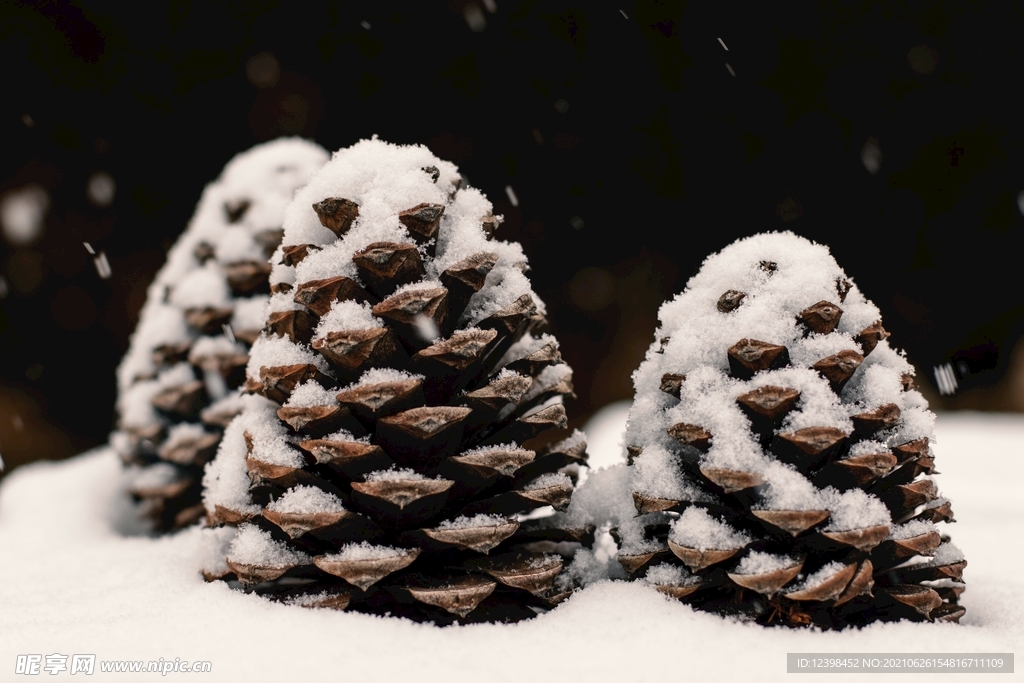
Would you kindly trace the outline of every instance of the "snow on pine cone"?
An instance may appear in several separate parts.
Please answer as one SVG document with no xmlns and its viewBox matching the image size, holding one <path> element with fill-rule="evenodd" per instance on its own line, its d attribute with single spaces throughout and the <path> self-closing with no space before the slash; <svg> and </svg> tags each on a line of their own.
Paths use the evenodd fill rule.
<svg viewBox="0 0 1024 683">
<path fill-rule="evenodd" d="M 296 192 L 329 157 L 325 150 L 306 140 L 291 138 L 264 143 L 232 158 L 217 180 L 206 187 L 189 226 L 168 254 L 168 260 L 148 289 L 148 295 L 127 353 L 117 372 L 119 425 L 111 440 L 126 463 L 130 464 L 129 489 L 159 532 L 187 526 L 202 517 L 201 488 L 202 469 L 215 453 L 224 427 L 241 410 L 240 393 L 250 346 L 260 332 L 269 295 L 269 257 L 280 244 L 284 210 Z"/>
<path fill-rule="evenodd" d="M 634 377 L 636 396 L 629 417 L 625 441 L 632 465 L 630 486 L 638 517 L 620 526 L 619 562 L 629 574 L 701 609 L 753 619 L 763 624 L 818 625 L 827 629 L 895 619 L 957 621 L 965 611 L 958 604 L 965 560 L 935 523 L 953 521 L 951 508 L 932 481 L 934 416 L 913 384 L 913 367 L 887 343 L 878 310 L 843 273 L 826 248 L 789 233 L 759 235 L 739 241 L 707 259 L 684 292 L 662 307 L 656 340 Z"/>
<path fill-rule="evenodd" d="M 339 151 L 299 194 L 286 212 L 284 242 L 273 258 L 272 293 L 262 336 L 255 342 L 247 369 L 246 409 L 231 425 L 204 479 L 204 501 L 212 525 L 230 525 L 217 531 L 220 544 L 202 570 L 208 579 L 236 578 L 242 585 L 295 604 L 395 614 L 443 624 L 455 621 L 518 620 L 555 604 L 568 593 L 554 586 L 563 558 L 539 551 L 586 535 L 525 518 L 567 507 L 579 467 L 585 463 L 585 442 L 580 433 L 550 444 L 567 422 L 561 399 L 572 392 L 570 368 L 561 360 L 556 339 L 542 332 L 545 310 L 524 274 L 527 262 L 520 245 L 490 238 L 500 219 L 480 191 L 464 186 L 456 168 L 420 146 L 395 146 L 373 138 Z"/>
</svg>

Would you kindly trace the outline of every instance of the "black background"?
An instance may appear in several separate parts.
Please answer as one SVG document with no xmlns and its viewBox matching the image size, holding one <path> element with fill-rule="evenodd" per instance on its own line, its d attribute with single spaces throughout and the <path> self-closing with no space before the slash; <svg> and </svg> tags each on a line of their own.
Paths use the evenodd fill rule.
<svg viewBox="0 0 1024 683">
<path fill-rule="evenodd" d="M 679 291 L 706 255 L 745 235 L 784 228 L 826 244 L 882 312 L 886 326 L 919 369 L 919 382 L 937 406 L 1024 410 L 1024 381 L 1011 377 L 1013 347 L 1024 331 L 1020 265 L 1024 226 L 1017 195 L 1024 187 L 1023 15 L 1018 3 L 769 3 L 565 2 L 466 1 L 389 3 L 153 2 L 143 3 L 7 2 L 0 11 L 0 59 L 4 74 L 0 112 L 0 193 L 38 183 L 51 198 L 42 236 L 29 246 L 0 243 L 0 272 L 7 292 L 0 302 L 0 449 L 10 467 L 32 459 L 63 457 L 104 441 L 113 423 L 114 369 L 127 344 L 149 281 L 188 220 L 201 191 L 235 153 L 278 135 L 299 133 L 333 150 L 374 134 L 398 143 L 422 143 L 456 164 L 507 218 L 497 237 L 522 242 L 565 358 L 574 366 L 578 400 L 568 407 L 576 425 L 604 404 L 631 396 L 630 376 L 652 339 L 659 303 Z M 943 399 L 929 385 L 932 367 L 947 361 L 962 375 L 960 395 Z M 100 208 L 87 201 L 85 183 L 98 170 L 117 181 L 114 203 Z M 107 253 L 114 275 L 101 280 L 82 242 Z M 872 174 L 862 158 L 866 145 L 881 150 L 881 166 Z M 520 200 L 513 208 L 504 190 L 509 184 Z"/>
</svg>

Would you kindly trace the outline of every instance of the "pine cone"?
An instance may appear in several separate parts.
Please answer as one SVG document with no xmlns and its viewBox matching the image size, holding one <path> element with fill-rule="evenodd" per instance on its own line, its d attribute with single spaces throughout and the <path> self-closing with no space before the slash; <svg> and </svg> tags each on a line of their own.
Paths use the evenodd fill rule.
<svg viewBox="0 0 1024 683">
<path fill-rule="evenodd" d="M 419 146 L 395 146 L 373 139 L 338 152 L 287 209 L 283 245 L 273 257 L 272 295 L 262 336 L 255 342 L 247 369 L 247 408 L 232 424 L 204 480 L 204 500 L 211 525 L 238 525 L 217 535 L 221 545 L 204 568 L 207 579 L 236 578 L 244 587 L 296 604 L 397 615 L 444 624 L 456 621 L 512 621 L 529 617 L 566 596 L 553 586 L 562 568 L 562 557 L 537 551 L 578 536 L 526 518 L 548 508 L 565 509 L 586 453 L 580 432 L 551 445 L 551 434 L 567 426 L 562 397 L 572 394 L 571 371 L 561 360 L 556 339 L 544 333 L 544 308 L 525 277 L 526 261 L 520 245 L 490 239 L 499 220 L 480 191 L 463 186 L 455 167 Z"/>
<path fill-rule="evenodd" d="M 240 395 L 250 344 L 258 336 L 269 293 L 270 268 L 266 260 L 280 244 L 284 209 L 295 193 L 328 158 L 326 151 L 311 142 L 296 138 L 271 141 L 234 157 L 217 180 L 206 187 L 189 227 L 168 254 L 168 261 L 151 285 L 127 354 L 118 369 L 119 423 L 112 441 L 126 463 L 133 466 L 128 487 L 158 532 L 186 526 L 202 518 L 201 481 L 203 467 L 215 454 L 224 427 L 241 410 Z"/>
<path fill-rule="evenodd" d="M 936 490 L 932 450 L 934 415 L 913 385 L 913 367 L 889 345 L 877 310 L 846 277 L 825 248 L 789 233 L 760 235 L 740 241 L 708 259 L 683 293 L 660 310 L 661 329 L 635 377 L 636 395 L 628 422 L 626 442 L 632 465 L 631 491 L 639 517 L 619 527 L 619 561 L 632 576 L 704 610 L 746 618 L 762 623 L 839 628 L 881 620 L 957 621 L 964 612 L 957 599 L 963 588 L 964 556 L 934 524 L 953 521 L 949 502 Z"/>
</svg>

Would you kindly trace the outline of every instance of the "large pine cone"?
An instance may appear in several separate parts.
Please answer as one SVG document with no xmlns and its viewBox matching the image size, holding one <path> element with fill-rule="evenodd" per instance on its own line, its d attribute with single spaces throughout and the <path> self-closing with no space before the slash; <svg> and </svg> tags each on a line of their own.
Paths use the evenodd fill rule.
<svg viewBox="0 0 1024 683">
<path fill-rule="evenodd" d="M 295 138 L 267 142 L 234 157 L 217 180 L 206 187 L 190 224 L 169 253 L 168 260 L 151 285 L 128 351 L 118 370 L 118 427 L 111 441 L 131 468 L 129 488 L 158 532 L 187 526 L 202 517 L 201 482 L 203 467 L 215 454 L 224 427 L 240 410 L 240 386 L 244 380 L 249 346 L 258 335 L 269 293 L 269 257 L 280 243 L 284 210 L 296 192 L 328 158 L 326 151 L 311 142 Z"/>
<path fill-rule="evenodd" d="M 636 395 L 625 438 L 632 465 L 631 489 L 639 517 L 620 527 L 620 562 L 629 573 L 701 609 L 745 617 L 765 624 L 818 625 L 827 629 L 895 619 L 957 621 L 965 610 L 957 604 L 962 588 L 963 556 L 934 523 L 953 521 L 949 501 L 940 497 L 933 479 L 933 414 L 913 384 L 913 368 L 889 346 L 876 309 L 846 277 L 825 248 L 788 233 L 758 236 L 737 242 L 709 259 L 680 296 L 662 307 L 656 340 L 635 377 Z"/>
<path fill-rule="evenodd" d="M 580 433 L 551 445 L 551 431 L 567 427 L 562 398 L 572 393 L 571 370 L 561 360 L 556 339 L 543 333 L 544 309 L 525 276 L 526 260 L 519 245 L 490 239 L 499 221 L 481 192 L 463 185 L 455 167 L 418 146 L 395 146 L 373 139 L 341 151 L 300 191 L 286 213 L 284 243 L 273 258 L 272 295 L 262 336 L 254 344 L 247 370 L 248 406 L 231 427 L 204 480 L 204 499 L 211 524 L 239 526 L 221 533 L 222 551 L 203 568 L 207 578 L 236 578 L 244 586 L 297 604 L 396 614 L 433 622 L 524 619 L 566 596 L 554 584 L 562 568 L 561 556 L 536 551 L 579 536 L 527 519 L 568 505 L 578 467 L 585 462 L 585 443 Z"/>
</svg>

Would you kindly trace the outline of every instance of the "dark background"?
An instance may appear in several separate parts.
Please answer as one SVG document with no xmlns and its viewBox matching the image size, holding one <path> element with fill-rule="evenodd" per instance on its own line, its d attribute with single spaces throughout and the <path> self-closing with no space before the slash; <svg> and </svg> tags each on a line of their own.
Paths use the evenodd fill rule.
<svg viewBox="0 0 1024 683">
<path fill-rule="evenodd" d="M 566 359 L 574 366 L 578 400 L 568 407 L 576 425 L 609 401 L 631 397 L 630 374 L 651 342 L 659 303 L 679 291 L 707 254 L 754 232 L 784 228 L 829 245 L 840 263 L 882 310 L 886 326 L 919 369 L 919 383 L 937 408 L 1024 410 L 1024 297 L 1020 274 L 1024 191 L 1024 17 L 1018 3 L 780 3 L 771 9 L 724 3 L 511 1 L 507 0 L 387 3 L 159 2 L 6 2 L 0 9 L 0 60 L 4 75 L 0 105 L 0 195 L 35 186 L 49 198 L 43 231 L 27 243 L 0 239 L 0 449 L 10 468 L 33 459 L 65 457 L 104 441 L 113 424 L 114 370 L 128 343 L 149 280 L 186 224 L 202 189 L 235 153 L 280 134 L 301 134 L 333 150 L 374 134 L 393 142 L 422 143 L 456 164 L 507 218 L 497 237 L 522 241 Z M 933 387 L 932 367 L 946 363 L 959 375 L 960 393 L 942 398 Z M 96 172 L 110 174 L 117 186 L 112 202 L 89 200 L 85 187 Z M 107 255 L 113 276 L 101 279 L 83 242 Z M 520 206 L 512 207 L 505 186 L 513 187 Z"/>
</svg>

